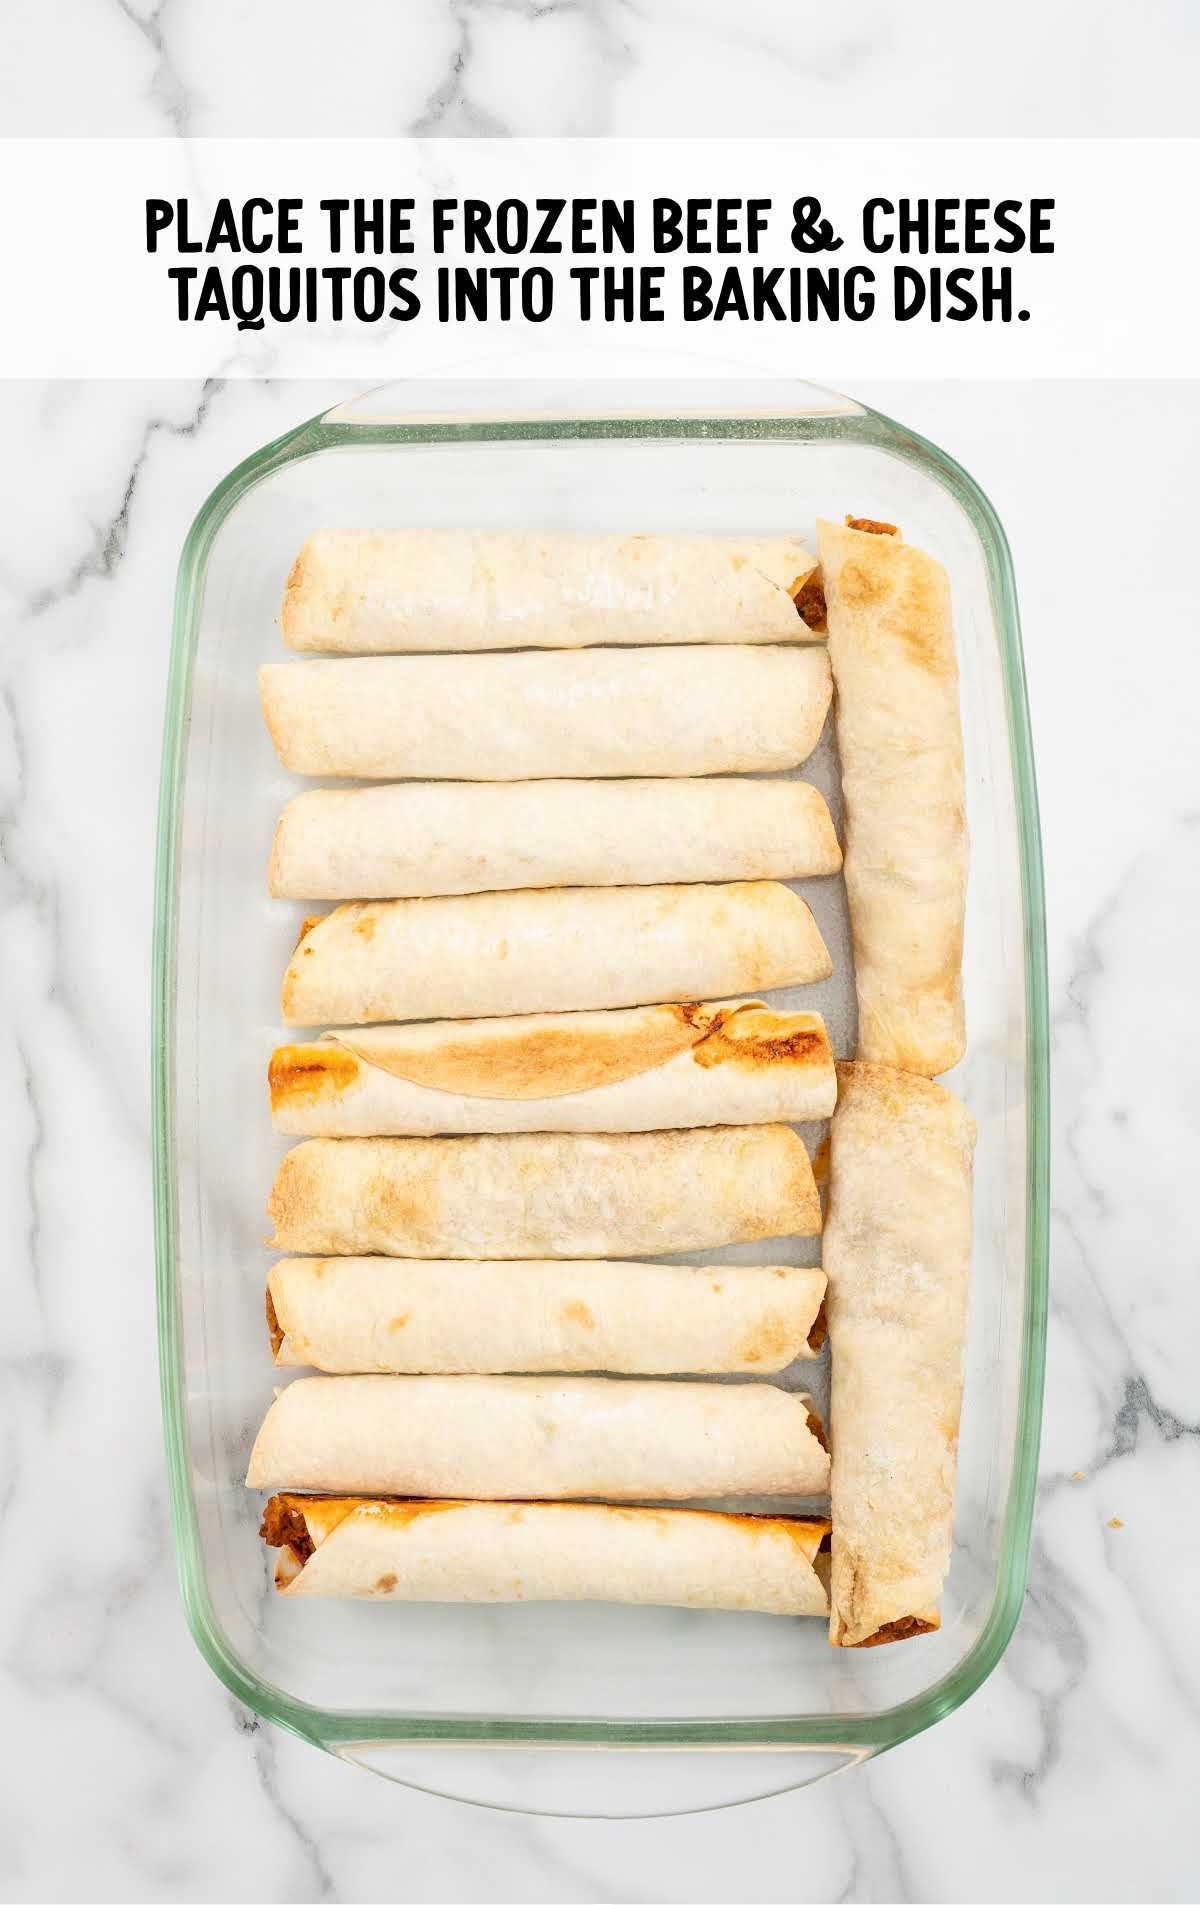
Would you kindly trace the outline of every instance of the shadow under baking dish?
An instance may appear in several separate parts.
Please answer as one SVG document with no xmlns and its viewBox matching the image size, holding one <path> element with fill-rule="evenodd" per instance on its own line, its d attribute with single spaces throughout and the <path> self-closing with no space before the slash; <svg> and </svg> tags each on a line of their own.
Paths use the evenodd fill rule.
<svg viewBox="0 0 1200 1905">
<path fill-rule="evenodd" d="M 1015 594 L 1007 543 L 985 496 L 944 453 L 876 413 L 802 385 L 737 387 L 738 415 L 719 414 L 711 387 L 647 386 L 621 414 L 576 408 L 561 386 L 536 391 L 533 416 L 502 412 L 512 389 L 473 386 L 474 415 L 404 415 L 438 401 L 431 386 L 393 387 L 308 423 L 233 470 L 201 508 L 183 550 L 178 580 L 160 798 L 154 967 L 153 1094 L 159 1341 L 171 1497 L 183 1599 L 195 1640 L 223 1682 L 257 1712 L 330 1750 L 429 1789 L 519 1809 L 602 1814 L 698 1810 L 782 1790 L 882 1751 L 943 1717 L 978 1687 L 1007 1645 L 1024 1592 L 1039 1430 L 1046 1298 L 1048 1068 L 1040 843 Z M 264 871 L 275 817 L 295 785 L 277 766 L 258 711 L 255 666 L 284 654 L 276 622 L 284 578 L 302 539 L 324 524 L 813 534 L 815 517 L 849 512 L 898 522 L 907 540 L 935 551 L 951 573 L 959 644 L 972 854 L 964 973 L 971 1055 L 950 1080 L 979 1120 L 971 1306 L 954 1554 L 939 1633 L 910 1643 L 852 1653 L 829 1648 L 821 1621 L 585 1604 L 476 1607 L 278 1601 L 257 1528 L 262 1501 L 243 1487 L 246 1456 L 275 1381 L 263 1320 L 265 1196 L 284 1143 L 270 1132 L 264 1068 L 279 1033 L 278 984 L 301 912 L 267 899 Z M 841 880 L 799 882 L 835 955 L 833 980 L 771 997 L 823 1011 L 839 1054 L 853 1049 L 853 987 Z M 713 1259 L 818 1261 L 818 1241 L 785 1240 L 706 1254 Z M 839 807 L 836 765 L 829 733 L 804 769 Z M 775 1380 L 825 1396 L 823 1371 L 802 1363 Z M 605 1754 L 500 1755 L 498 1746 L 619 1749 Z"/>
</svg>

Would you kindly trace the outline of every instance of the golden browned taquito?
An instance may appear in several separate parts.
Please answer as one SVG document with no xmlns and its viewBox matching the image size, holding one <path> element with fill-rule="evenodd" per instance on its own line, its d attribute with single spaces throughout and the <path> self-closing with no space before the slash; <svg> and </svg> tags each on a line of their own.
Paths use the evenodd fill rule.
<svg viewBox="0 0 1200 1905">
<path fill-rule="evenodd" d="M 818 789 L 798 780 L 710 779 L 599 781 L 563 780 L 502 783 L 418 783 L 350 789 L 311 789 L 287 803 L 276 829 L 269 871 L 269 890 L 278 897 L 318 901 L 468 894 L 519 888 L 601 886 L 796 878 L 837 873 L 842 855 L 826 804 Z"/>
<path fill-rule="evenodd" d="M 618 1135 L 542 1134 L 448 1138 L 312 1139 L 297 1145 L 283 1158 L 266 1208 L 275 1228 L 274 1246 L 291 1254 L 385 1255 L 466 1260 L 584 1258 L 666 1254 L 773 1236 L 816 1234 L 820 1228 L 819 1202 L 805 1145 L 786 1124 Z"/>
<path fill-rule="evenodd" d="M 877 1645 L 934 1629 L 951 1551 L 956 1459 L 971 1243 L 973 1120 L 956 1098 L 933 1082 L 883 1066 L 839 1065 L 839 1099 L 832 1126 L 829 1205 L 823 1245 L 832 1369 L 831 1435 L 833 1536 L 830 1640 L 845 1647 Z"/>
<path fill-rule="evenodd" d="M 736 884 L 523 890 L 458 897 L 350 903 L 308 921 L 283 979 L 281 1006 L 284 1023 L 300 1026 L 365 1024 L 394 1020 L 493 1017 L 729 997 L 826 978 L 833 966 L 810 909 L 788 886 L 766 881 Z"/>
<path fill-rule="evenodd" d="M 816 638 L 805 590 L 816 560 L 795 537 L 722 537 L 416 529 L 376 531 L 321 529 L 304 544 L 287 579 L 281 616 L 284 638 L 292 648 L 350 654 L 533 647 L 573 648 L 595 644 L 659 643 L 798 642 Z"/>
<path fill-rule="evenodd" d="M 255 1441 L 246 1481 L 249 1487 L 443 1498 L 683 1500 L 730 1496 L 822 1494 L 828 1486 L 829 1460 L 809 1399 L 763 1383 L 661 1382 L 601 1377 L 351 1375 L 302 1377 L 278 1392 Z"/>
<path fill-rule="evenodd" d="M 828 1521 L 580 1503 L 407 1501 L 283 1494 L 268 1501 L 260 1533 L 277 1552 L 275 1586 L 288 1595 L 400 1601 L 488 1602 L 590 1600 L 797 1615 L 825 1615 L 829 1603 L 821 1576 Z"/>
<path fill-rule="evenodd" d="M 819 524 L 819 540 L 828 608 L 829 648 L 836 684 L 836 721 L 845 803 L 845 874 L 854 949 L 859 1018 L 858 1057 L 933 1076 L 956 1064 L 966 1049 L 961 979 L 967 861 L 963 755 L 956 654 L 948 578 L 937 560 L 903 542 L 891 525 L 848 520 L 846 525 Z"/>
<path fill-rule="evenodd" d="M 269 1064 L 269 1084 L 275 1129 L 292 1136 L 400 1136 L 527 1131 L 619 1132 L 823 1119 L 832 1113 L 836 1090 L 833 1056 L 824 1024 L 817 1014 L 774 1012 L 757 1001 L 723 1007 L 702 1003 L 467 1021 L 456 1020 L 340 1030 L 311 1043 L 277 1047 Z"/>
<path fill-rule="evenodd" d="M 705 1266 L 617 1261 L 450 1262 L 368 1257 L 321 1258 L 293 1257 L 274 1264 L 268 1276 L 267 1315 L 277 1365 L 309 1365 L 328 1373 L 403 1373 L 608 1372 L 628 1374 L 776 1373 L 798 1358 L 813 1358 L 823 1336 L 824 1273 L 814 1268 L 730 1265 Z"/>
<path fill-rule="evenodd" d="M 294 773 L 385 780 L 520 781 L 562 777 L 684 776 L 788 770 L 805 760 L 820 737 L 832 691 L 826 649 L 730 647 L 525 652 L 491 655 L 402 656 L 265 664 L 258 673 L 266 723 L 282 763 Z"/>
</svg>

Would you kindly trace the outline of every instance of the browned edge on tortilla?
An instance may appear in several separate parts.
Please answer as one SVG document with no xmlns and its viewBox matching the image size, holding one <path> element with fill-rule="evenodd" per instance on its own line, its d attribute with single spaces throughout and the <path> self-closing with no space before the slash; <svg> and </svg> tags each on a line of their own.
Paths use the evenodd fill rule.
<svg viewBox="0 0 1200 1905">
<path fill-rule="evenodd" d="M 457 1021 L 436 1050 L 390 1051 L 385 1043 L 340 1032 L 327 1033 L 318 1041 L 276 1047 L 267 1072 L 273 1112 L 288 1104 L 311 1104 L 335 1098 L 353 1086 L 361 1066 L 372 1067 L 425 1089 L 477 1098 L 532 1100 L 570 1095 L 621 1082 L 656 1068 L 690 1049 L 695 1062 L 706 1069 L 728 1063 L 750 1071 L 785 1065 L 833 1065 L 828 1035 L 817 1014 L 775 1012 L 758 1000 L 731 1007 L 715 1007 L 698 1002 L 637 1007 L 638 1017 L 607 1029 L 597 1018 L 583 1030 L 570 1022 L 579 1015 L 563 1014 L 561 1023 L 520 1031 L 520 1018 L 497 1022 Z"/>
</svg>

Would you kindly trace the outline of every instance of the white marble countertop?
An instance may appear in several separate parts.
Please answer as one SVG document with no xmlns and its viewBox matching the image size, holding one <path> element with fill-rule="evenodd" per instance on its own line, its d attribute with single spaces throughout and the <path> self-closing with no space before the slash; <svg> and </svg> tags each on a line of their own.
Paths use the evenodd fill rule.
<svg viewBox="0 0 1200 1905">
<path fill-rule="evenodd" d="M 12 486 L 0 539 L 0 973 L 0 1235 L 10 1291 L 0 1355 L 0 1698 L 5 1724 L 0 1896 L 13 1899 L 886 1900 L 1190 1899 L 1200 1882 L 1195 1770 L 1200 1742 L 1200 1669 L 1192 1637 L 1200 1444 L 1194 1349 L 1199 1307 L 1192 1180 L 1200 1131 L 1200 1063 L 1191 1031 L 1200 928 L 1195 472 L 1200 386 L 877 386 L 857 393 L 941 442 L 981 479 L 1015 546 L 1047 850 L 1054 1053 L 1052 1308 L 1041 1491 L 1028 1604 L 1008 1655 L 975 1698 L 940 1726 L 864 1769 L 800 1794 L 717 1815 L 625 1825 L 538 1820 L 467 1809 L 375 1781 L 264 1725 L 235 1705 L 195 1652 L 178 1603 L 165 1501 L 154 1343 L 147 1069 L 151 872 L 171 587 L 182 535 L 213 482 L 257 445 L 346 392 L 309 385 L 5 385 L 0 400 Z M 0 99 L 5 133 L 846 133 L 1164 133 L 1193 131 L 1200 31 L 1175 0 L 1146 0 L 1134 35 L 1122 10 L 1069 0 L 1013 0 L 1003 34 L 956 0 L 872 0 L 854 10 L 581 0 L 382 0 L 355 8 L 364 54 L 332 58 L 327 0 L 245 8 L 238 0 L 11 0 Z"/>
<path fill-rule="evenodd" d="M 411 133 L 445 136 L 1111 136 L 1192 134 L 1200 75 L 1200 30 L 1187 0 L 1140 0 L 1134 31 L 1126 8 L 1106 0 L 1010 0 L 1000 12 L 946 0 L 857 0 L 856 6 L 813 5 L 811 0 L 404 0 L 355 0 L 344 25 L 325 0 L 39 0 L 6 0 L 0 122 L 5 135 L 384 136 Z"/>
<path fill-rule="evenodd" d="M 1200 1872 L 1194 1798 L 1200 1683 L 1189 1624 L 1200 1546 L 1192 1514 L 1200 1461 L 1194 1370 L 1197 1311 L 1191 1153 L 1200 1137 L 1200 1077 L 1190 1024 L 1200 913 L 1200 807 L 1195 742 L 1195 558 L 1181 503 L 1193 490 L 1200 387 L 886 386 L 859 393 L 954 451 L 988 488 L 1013 539 L 1022 600 L 1046 844 L 1055 1074 L 1053 1289 L 1043 1475 L 1028 1606 L 1005 1660 L 967 1707 L 891 1756 L 813 1791 L 710 1817 L 623 1826 L 520 1819 L 430 1800 L 339 1765 L 238 1710 L 193 1649 L 177 1599 L 165 1505 L 153 1339 L 146 1054 L 151 865 L 170 594 L 179 545 L 195 508 L 218 477 L 251 449 L 343 392 L 315 386 L 8 386 L 1 401 L 6 441 L 24 446 L 27 478 L 10 500 L 1 579 L 5 603 L 0 786 L 4 839 L 0 1219 L 11 1294 L 3 1354 L 3 1689 L 7 1826 L 0 1840 L 0 1893 L 15 1898 L 888 1899 L 1189 1898 Z M 60 1513 L 98 1481 L 100 1512 Z"/>
</svg>

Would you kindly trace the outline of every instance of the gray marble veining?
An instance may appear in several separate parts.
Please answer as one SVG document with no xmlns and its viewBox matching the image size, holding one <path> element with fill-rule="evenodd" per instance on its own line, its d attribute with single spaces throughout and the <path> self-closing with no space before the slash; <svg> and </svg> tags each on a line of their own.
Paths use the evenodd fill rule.
<svg viewBox="0 0 1200 1905">
<path fill-rule="evenodd" d="M 171 587 L 182 535 L 210 487 L 247 452 L 346 391 L 279 385 L 8 385 L 0 404 L 13 469 L 0 543 L 0 1240 L 8 1275 L 0 1370 L 0 1695 L 6 1720 L 0 1896 L 11 1898 L 654 1900 L 1193 1898 L 1200 1878 L 1194 1771 L 1200 1742 L 1200 1666 L 1190 1629 L 1200 1550 L 1195 1513 L 1200 1447 L 1194 1349 L 1200 1305 L 1193 1182 L 1200 1126 L 1194 1003 L 1200 939 L 1200 776 L 1195 765 L 1196 597 L 1189 529 L 1200 402 L 1197 386 L 881 386 L 860 393 L 954 451 L 991 492 L 1014 546 L 1020 581 L 1046 843 L 1055 1078 L 1051 1337 L 1039 1512 L 1027 1609 L 1008 1655 L 969 1705 L 901 1750 L 838 1781 L 737 1812 L 617 1826 L 472 1812 L 370 1779 L 265 1726 L 230 1699 L 192 1647 L 178 1603 L 165 1502 L 154 1351 L 146 1062 L 151 866 Z M 0 79 L 0 122 L 8 134 L 512 134 L 1165 133 L 1193 131 L 1200 35 L 1191 9 L 1149 0 L 1138 20 L 1075 0 L 1015 0 L 1004 20 L 943 0 L 917 10 L 878 0 L 850 14 L 761 0 L 546 0 L 365 0 L 331 50 L 326 0 L 246 9 L 239 0 L 12 0 Z"/>
<path fill-rule="evenodd" d="M 1191 1348 L 1199 1306 L 1191 1186 L 1200 1094 L 1191 1020 L 1200 908 L 1195 842 L 1200 800 L 1187 701 L 1195 628 L 1172 516 L 1200 406 L 1195 389 L 1126 389 L 1120 402 L 1126 454 L 1104 461 L 1114 417 L 1091 391 L 1026 387 L 892 387 L 862 394 L 943 442 L 984 478 L 1010 530 L 1021 583 L 1047 845 L 1056 1080 L 1053 1297 L 1043 1479 L 1028 1605 L 1009 1654 L 968 1707 L 899 1752 L 826 1787 L 722 1815 L 619 1827 L 465 1812 L 342 1768 L 236 1709 L 193 1650 L 177 1604 L 163 1490 L 153 1340 L 145 1058 L 150 866 L 170 591 L 177 551 L 193 511 L 220 475 L 249 449 L 343 391 L 282 385 L 21 390 L 5 395 L 8 434 L 36 429 L 57 507 L 46 514 L 43 487 L 16 496 L 5 556 L 0 748 L 4 1002 L 0 1224 L 12 1281 L 0 1406 L 6 1568 L 0 1574 L 10 1825 L 0 1841 L 0 1886 L 9 1897 L 100 1896 L 606 1898 L 1065 1898 L 1188 1897 L 1198 1872 L 1191 1769 L 1200 1739 L 1200 1672 L 1186 1633 L 1198 1538 L 1181 1505 L 1195 1498 L 1200 1452 Z M 40 1768 L 71 1738 L 75 1831 L 65 1835 Z M 1123 558 L 1108 566 L 1086 561 L 1100 513 L 1119 523 Z M 1057 452 L 1040 466 L 1024 447 L 1040 431 Z"/>
<path fill-rule="evenodd" d="M 1200 45 L 1193 11 L 1178 0 L 1142 0 L 1134 33 L 1124 9 L 1076 0 L 1012 0 L 1001 16 L 941 0 L 914 9 L 896 0 L 868 0 L 854 8 L 742 0 L 470 0 L 357 0 L 346 24 L 335 26 L 326 0 L 246 7 L 241 0 L 77 0 L 51 9 L 36 0 L 9 0 L 6 57 L 0 76 L 0 120 L 6 133 L 31 135 L 388 136 L 416 130 L 448 136 L 836 136 L 1159 136 L 1194 132 Z"/>
</svg>

